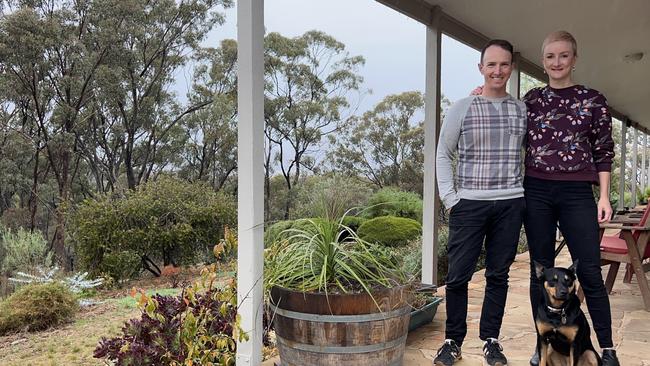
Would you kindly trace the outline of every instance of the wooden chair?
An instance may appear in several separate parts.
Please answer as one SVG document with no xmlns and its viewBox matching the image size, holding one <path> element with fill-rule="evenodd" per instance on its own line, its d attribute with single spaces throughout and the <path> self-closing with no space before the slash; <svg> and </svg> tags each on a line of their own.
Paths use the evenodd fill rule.
<svg viewBox="0 0 650 366">
<path fill-rule="evenodd" d="M 645 276 L 645 272 L 650 271 L 650 264 L 643 265 L 643 259 L 650 258 L 650 245 L 647 244 L 650 240 L 650 209 L 646 208 L 640 219 L 638 218 L 623 217 L 617 218 L 608 223 L 600 225 L 601 229 L 601 259 L 603 265 L 609 264 L 610 266 L 605 283 L 608 292 L 611 292 L 621 263 L 627 263 L 630 274 L 628 279 L 631 280 L 631 274 L 636 275 L 637 281 L 643 298 L 646 311 L 650 311 L 650 288 L 647 280 Z M 618 235 L 604 235 L 604 229 L 617 229 L 621 231 Z"/>
<path fill-rule="evenodd" d="M 646 205 L 647 206 L 638 206 L 614 217 L 610 222 L 611 223 L 625 224 L 631 226 L 644 226 L 650 215 L 650 206 Z M 631 280 L 634 273 L 631 264 L 627 262 L 623 283 L 631 283 Z M 618 230 L 615 235 L 622 239 L 624 238 Z M 635 233 L 635 239 L 638 239 L 639 233 Z M 611 242 L 611 239 L 606 240 Z M 601 234 L 601 240 L 603 235 Z M 620 246 L 620 242 L 617 244 Z"/>
</svg>

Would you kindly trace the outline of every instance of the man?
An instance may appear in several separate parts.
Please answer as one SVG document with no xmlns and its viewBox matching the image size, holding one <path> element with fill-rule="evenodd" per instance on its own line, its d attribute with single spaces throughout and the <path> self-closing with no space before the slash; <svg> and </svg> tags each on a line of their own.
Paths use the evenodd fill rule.
<svg viewBox="0 0 650 366">
<path fill-rule="evenodd" d="M 478 67 L 485 80 L 482 94 L 459 100 L 450 108 L 442 126 L 437 155 L 437 173 L 440 195 L 445 207 L 449 209 L 448 273 L 446 283 L 446 339 L 434 359 L 434 365 L 450 366 L 461 357 L 461 347 L 467 332 L 468 283 L 473 273 L 484 242 L 486 253 L 486 287 L 480 323 L 480 338 L 484 341 L 483 352 L 487 364 L 502 366 L 508 363 L 498 339 L 507 296 L 509 268 L 515 257 L 525 207 L 523 195 L 522 149 L 526 130 L 526 106 L 505 92 L 513 66 L 513 47 L 508 41 L 492 39 L 481 51 L 481 61 Z"/>
</svg>

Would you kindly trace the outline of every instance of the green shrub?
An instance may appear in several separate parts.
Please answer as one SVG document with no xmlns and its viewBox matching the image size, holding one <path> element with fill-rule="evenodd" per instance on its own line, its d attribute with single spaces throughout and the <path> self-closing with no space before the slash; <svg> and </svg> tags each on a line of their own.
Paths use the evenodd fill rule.
<svg viewBox="0 0 650 366">
<path fill-rule="evenodd" d="M 345 226 L 349 227 L 352 231 L 357 232 L 358 232 L 359 227 L 368 220 L 364 218 L 356 216 L 344 216 L 342 220 L 342 224 Z"/>
<path fill-rule="evenodd" d="M 265 233 L 265 243 L 267 247 L 273 243 L 277 243 L 282 240 L 290 240 L 294 235 L 295 230 L 315 233 L 315 227 L 312 223 L 322 224 L 328 222 L 328 220 L 321 218 L 305 218 L 303 219 L 280 221 L 272 226 L 269 231 L 268 236 Z"/>
<path fill-rule="evenodd" d="M 525 233 L 525 229 L 522 227 L 521 231 L 520 229 L 520 233 L 519 240 L 517 250 L 517 254 L 523 253 L 529 250 L 528 245 L 527 237 Z"/>
<path fill-rule="evenodd" d="M 122 281 L 130 279 L 136 278 L 140 271 L 141 258 L 133 251 L 128 250 L 124 251 L 117 251 L 108 253 L 104 255 L 101 262 L 97 268 L 97 272 L 101 273 L 102 277 L 108 277 L 109 283 L 119 286 Z"/>
<path fill-rule="evenodd" d="M 422 264 L 422 238 L 419 237 L 408 242 L 407 245 L 393 249 L 397 257 L 402 259 L 403 271 L 412 279 L 418 281 L 421 279 Z M 445 226 L 441 226 L 438 235 L 438 284 L 443 285 L 446 276 L 448 264 L 447 259 L 448 228 Z"/>
<path fill-rule="evenodd" d="M 292 226 L 294 222 L 293 220 L 282 220 L 284 221 L 279 221 L 269 226 L 265 231 L 264 235 L 264 239 L 265 247 L 269 247 L 273 243 L 280 239 L 284 232 Z"/>
<path fill-rule="evenodd" d="M 363 239 L 369 242 L 377 243 L 386 246 L 402 246 L 421 235 L 422 229 L 420 224 L 414 220 L 406 218 L 390 216 L 384 216 L 368 220 L 361 225 L 358 230 L 358 235 Z"/>
<path fill-rule="evenodd" d="M 291 218 L 318 217 L 322 217 L 334 220 L 348 214 L 354 214 L 361 209 L 372 193 L 371 186 L 355 177 L 349 177 L 341 175 L 331 174 L 333 175 L 320 176 L 316 175 L 307 177 L 296 187 L 294 196 L 293 209 L 291 212 Z"/>
<path fill-rule="evenodd" d="M 77 256 L 81 266 L 95 273 L 102 265 L 107 255 L 125 252 L 134 252 L 138 258 L 145 255 L 166 265 L 171 263 L 180 264 L 193 263 L 211 253 L 212 248 L 223 235 L 225 226 L 234 226 L 236 222 L 236 206 L 232 197 L 215 192 L 209 186 L 199 183 L 189 183 L 174 179 L 164 177 L 142 185 L 135 191 L 126 193 L 126 197 L 120 198 L 105 196 L 97 199 L 84 201 L 71 216 L 71 230 Z"/>
<path fill-rule="evenodd" d="M 71 320 L 78 309 L 78 302 L 74 295 L 69 289 L 59 282 L 53 282 L 44 284 L 33 284 L 22 287 L 0 304 L 0 335 L 25 329 L 29 331 L 42 330 L 65 323 Z"/>
<path fill-rule="evenodd" d="M 402 191 L 394 188 L 385 188 L 378 191 L 372 196 L 371 196 L 363 213 L 365 217 L 372 218 L 384 216 L 394 216 L 413 219 L 421 223 L 422 219 L 422 210 L 423 204 L 420 196 L 415 193 Z"/>
<path fill-rule="evenodd" d="M 632 207 L 632 197 L 630 192 L 625 192 L 624 195 L 624 207 L 628 208 Z M 618 202 L 620 198 L 617 193 L 616 195 L 613 195 L 613 199 L 610 202 L 614 208 L 618 203 Z"/>
<path fill-rule="evenodd" d="M 407 245 L 398 248 L 394 248 L 395 254 L 402 262 L 404 272 L 412 279 L 418 281 L 421 279 L 422 263 L 422 237 L 409 241 Z M 438 285 L 444 285 L 448 269 L 447 247 L 448 239 L 448 226 L 441 226 L 438 235 L 438 269 L 437 273 L 438 277 Z M 481 269 L 477 264 L 477 270 Z"/>
<path fill-rule="evenodd" d="M 421 277 L 422 238 L 420 237 L 409 242 L 406 246 L 394 249 L 396 256 L 402 260 L 404 272 L 411 278 L 418 279 Z M 446 278 L 448 270 L 448 246 L 449 231 L 447 226 L 441 225 L 439 229 L 438 238 L 438 285 L 444 285 L 446 282 Z M 522 228 L 518 245 L 517 253 L 522 253 L 528 250 L 526 238 L 524 230 Z M 475 271 L 477 271 L 485 268 L 485 258 L 486 254 L 484 249 L 482 249 L 478 259 Z"/>
<path fill-rule="evenodd" d="M 52 264 L 52 255 L 48 251 L 48 244 L 39 231 L 32 232 L 20 228 L 15 231 L 0 228 L 0 271 L 7 273 L 12 273 L 18 270 L 26 271 L 40 266 L 47 267 Z"/>
<path fill-rule="evenodd" d="M 315 234 L 317 231 L 316 227 L 328 222 L 330 221 L 323 218 L 317 217 L 315 218 L 307 218 L 295 220 L 293 222 L 291 229 L 302 231 L 310 232 Z M 293 235 L 290 232 L 289 235 Z"/>
<path fill-rule="evenodd" d="M 268 227 L 265 231 L 264 239 L 265 247 L 269 247 L 271 244 L 283 239 L 287 239 L 293 235 L 292 231 L 287 229 L 308 230 L 312 230 L 314 226 L 309 223 L 309 220 L 319 223 L 325 222 L 326 220 L 322 218 L 307 218 L 309 219 L 287 220 L 279 221 Z M 364 223 L 367 219 L 355 216 L 344 216 L 342 220 L 342 225 L 349 227 L 353 232 L 357 232 L 360 225 Z M 347 231 L 343 231 L 344 238 L 347 237 Z"/>
<path fill-rule="evenodd" d="M 642 203 L 646 199 L 644 190 L 643 192 L 640 187 L 637 187 L 636 192 L 637 204 Z M 599 196 L 596 196 L 596 198 L 599 198 Z M 611 201 L 610 202 L 611 204 Z"/>
</svg>

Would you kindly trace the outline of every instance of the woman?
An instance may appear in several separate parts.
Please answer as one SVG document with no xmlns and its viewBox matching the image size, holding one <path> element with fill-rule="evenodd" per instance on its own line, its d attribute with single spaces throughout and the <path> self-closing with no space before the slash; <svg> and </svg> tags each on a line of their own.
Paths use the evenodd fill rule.
<svg viewBox="0 0 650 366">
<path fill-rule="evenodd" d="M 614 144 L 611 135 L 611 117 L 605 97 L 597 91 L 575 83 L 571 77 L 577 61 L 577 44 L 570 32 L 558 31 L 547 35 L 542 47 L 543 67 L 549 78 L 549 84 L 541 88 L 536 88 L 527 93 L 524 99 L 528 109 L 528 128 L 524 186 L 527 209 L 524 219 L 531 259 L 549 267 L 554 266 L 555 233 L 558 222 L 574 262 L 578 260 L 577 275 L 584 292 L 595 332 L 600 346 L 603 350 L 603 365 L 619 365 L 612 339 L 611 314 L 608 296 L 601 274 L 599 235 L 599 222 L 606 222 L 611 218 L 612 210 L 609 200 L 609 187 Z M 531 267 L 530 297 L 534 318 L 539 302 L 540 285 Z M 591 184 L 599 184 L 599 201 L 595 203 Z M 531 360 L 531 365 L 539 364 L 539 358 L 536 353 Z"/>
</svg>

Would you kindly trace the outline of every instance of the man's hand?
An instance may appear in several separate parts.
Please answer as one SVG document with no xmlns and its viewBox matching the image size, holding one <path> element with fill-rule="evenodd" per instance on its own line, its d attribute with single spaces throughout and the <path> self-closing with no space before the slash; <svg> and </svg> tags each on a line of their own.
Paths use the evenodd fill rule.
<svg viewBox="0 0 650 366">
<path fill-rule="evenodd" d="M 481 95 L 483 91 L 483 86 L 478 86 L 469 94 L 472 95 Z"/>
<path fill-rule="evenodd" d="M 607 222 L 611 219 L 612 213 L 612 208 L 609 199 L 606 197 L 601 197 L 598 202 L 597 206 L 598 210 L 598 222 L 601 223 Z"/>
</svg>

